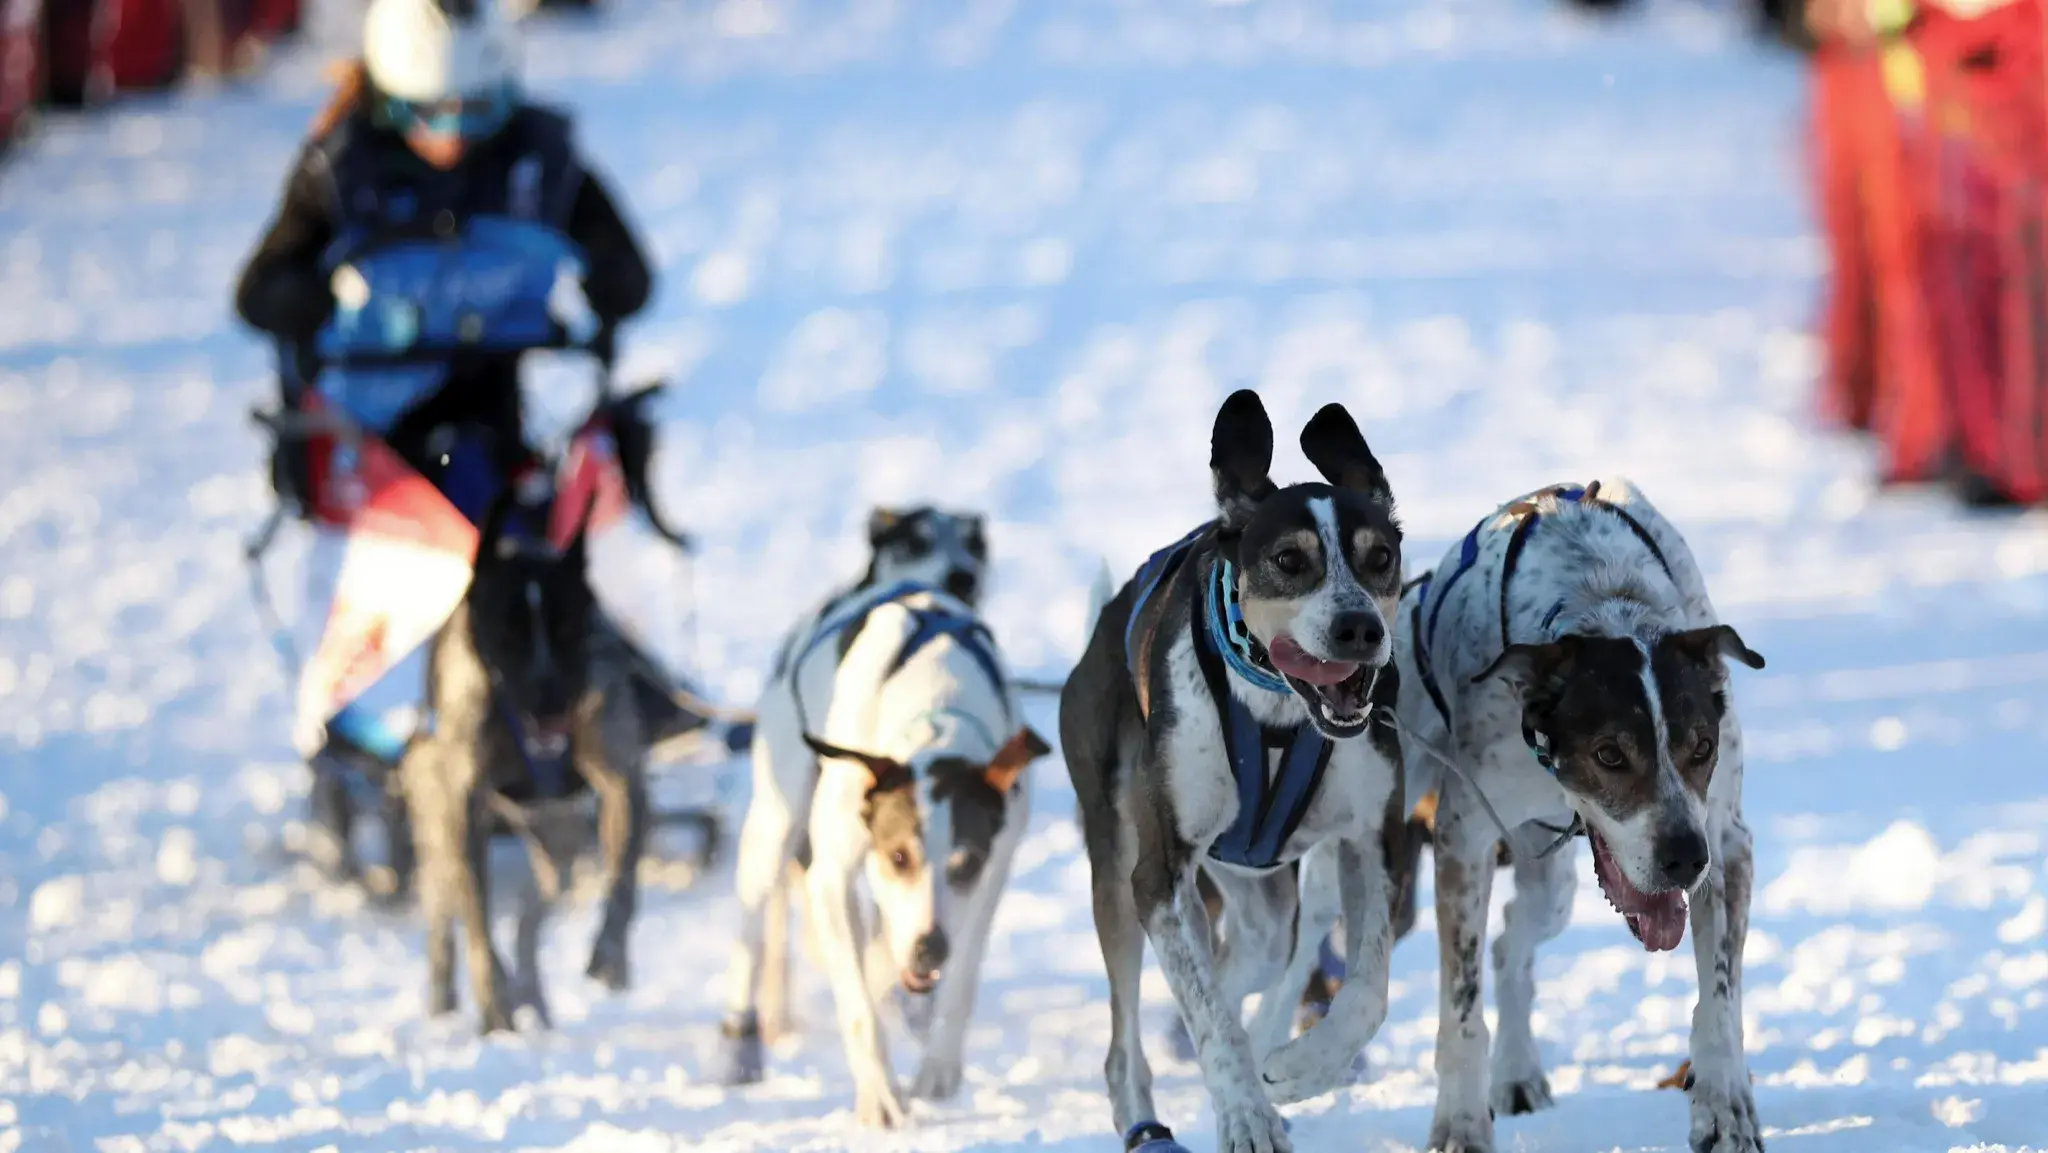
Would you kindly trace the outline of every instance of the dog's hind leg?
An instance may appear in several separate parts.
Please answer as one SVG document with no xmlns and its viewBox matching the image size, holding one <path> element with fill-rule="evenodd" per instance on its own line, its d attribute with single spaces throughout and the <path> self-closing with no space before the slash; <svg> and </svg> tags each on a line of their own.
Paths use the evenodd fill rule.
<svg viewBox="0 0 2048 1153">
<path fill-rule="evenodd" d="M 1498 836 L 1460 778 L 1443 781 L 1433 835 L 1433 850 L 1440 959 L 1438 1036 L 1435 1058 L 1439 1089 L 1429 1148 L 1444 1153 L 1492 1153 L 1495 1127 L 1489 1106 L 1489 1035 L 1484 1016 L 1481 952 L 1485 939 Z"/>
<path fill-rule="evenodd" d="M 1271 1055 L 1262 1074 L 1269 1095 L 1278 1102 L 1300 1101 L 1348 1083 L 1359 1054 L 1385 1023 L 1392 944 L 1391 914 L 1394 898 L 1388 874 L 1388 861 L 1376 829 L 1366 841 L 1338 840 L 1337 847 L 1338 888 L 1345 933 L 1346 978 L 1333 997 L 1327 1014 L 1304 1034 Z"/>
<path fill-rule="evenodd" d="M 1289 949 L 1286 969 L 1272 985 L 1263 991 L 1250 1028 L 1254 1051 L 1261 1063 L 1289 1040 L 1298 1003 L 1316 965 L 1321 943 L 1338 921 L 1339 911 L 1334 844 L 1323 842 L 1311 848 L 1300 863 L 1296 918 L 1288 931 Z"/>
<path fill-rule="evenodd" d="M 1512 847 L 1514 895 L 1505 908 L 1504 927 L 1493 948 L 1498 1033 L 1493 1042 L 1490 1101 L 1496 1115 L 1520 1115 L 1548 1108 L 1554 1103 L 1532 1030 L 1531 1017 L 1535 994 L 1534 962 L 1538 946 L 1555 938 L 1569 925 L 1575 891 L 1576 845 L 1568 842 L 1546 857 L 1537 856 L 1555 836 L 1536 827 L 1526 825 L 1516 833 Z"/>
<path fill-rule="evenodd" d="M 1732 711 L 1724 718 L 1720 758 L 1711 788 L 1718 855 L 1689 901 L 1700 997 L 1694 1012 L 1690 1044 L 1691 1070 L 1687 1089 L 1691 1104 L 1690 1143 L 1695 1153 L 1761 1153 L 1763 1142 L 1745 1058 L 1741 1001 L 1742 962 L 1754 876 L 1752 838 L 1741 815 L 1742 745 L 1739 725 Z"/>
<path fill-rule="evenodd" d="M 1120 862 L 1113 846 L 1103 858 L 1090 854 L 1094 866 L 1093 897 L 1094 920 L 1109 979 L 1113 1035 L 1105 1064 L 1105 1077 L 1118 1132 L 1127 1134 L 1136 1124 L 1157 1119 L 1151 1091 L 1152 1074 L 1143 1049 L 1140 988 L 1144 961 L 1145 936 L 1132 895 L 1127 855 Z"/>
</svg>

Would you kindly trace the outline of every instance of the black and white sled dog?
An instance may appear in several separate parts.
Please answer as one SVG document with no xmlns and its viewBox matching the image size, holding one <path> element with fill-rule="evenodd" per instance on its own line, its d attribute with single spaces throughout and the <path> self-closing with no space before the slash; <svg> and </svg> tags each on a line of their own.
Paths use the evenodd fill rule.
<svg viewBox="0 0 2048 1153">
<path fill-rule="evenodd" d="M 453 921 L 461 919 L 466 932 L 468 969 L 484 1031 L 512 1028 L 512 1010 L 523 1003 L 548 1023 L 537 967 L 538 934 L 548 905 L 566 883 L 568 867 L 591 829 L 587 795 L 598 798 L 597 832 L 609 890 L 587 973 L 615 990 L 629 982 L 627 939 L 636 904 L 637 867 L 647 838 L 648 808 L 642 769 L 645 730 L 633 685 L 636 660 L 624 641 L 603 619 L 588 581 L 582 533 L 559 555 L 510 531 L 515 505 L 508 496 L 495 503 L 481 531 L 472 581 L 464 600 L 431 644 L 427 677 L 430 720 L 407 748 L 399 772 L 418 859 L 420 900 L 428 921 L 429 1006 L 437 1014 L 455 1009 Z M 489 935 L 486 853 L 493 829 L 505 825 L 524 836 L 533 859 L 533 881 L 521 892 L 513 984 L 509 987 Z"/>
<path fill-rule="evenodd" d="M 1545 1109 L 1552 1099 L 1530 1027 L 1535 949 L 1567 927 L 1575 888 L 1571 830 L 1585 830 L 1602 891 L 1647 950 L 1676 949 L 1690 914 L 1701 994 L 1691 1034 L 1691 1148 L 1698 1153 L 1754 1153 L 1763 1147 L 1744 1056 L 1740 1002 L 1741 963 L 1752 884 L 1752 840 L 1741 813 L 1742 745 L 1724 657 L 1761 669 L 1764 663 L 1716 614 L 1696 563 L 1680 533 L 1624 478 L 1546 489 L 1504 505 L 1448 551 L 1441 567 L 1406 588 L 1401 607 L 1399 714 L 1410 794 L 1438 790 L 1433 836 L 1441 977 L 1436 1068 L 1441 1082 L 1429 1147 L 1451 1153 L 1494 1150 L 1494 1116 Z M 1489 1058 L 1479 967 L 1498 842 L 1507 836 L 1516 887 L 1495 952 L 1499 1033 Z"/>
<path fill-rule="evenodd" d="M 1347 412 L 1335 404 L 1320 410 L 1300 434 L 1303 452 L 1330 483 L 1278 487 L 1268 478 L 1274 431 L 1256 394 L 1241 390 L 1224 401 L 1214 424 L 1211 465 L 1219 518 L 1154 556 L 1105 608 L 1061 698 L 1061 741 L 1076 793 L 1093 879 L 1094 918 L 1110 981 L 1113 1036 L 1104 1069 L 1116 1124 L 1129 1150 L 1168 1153 L 1182 1148 L 1157 1118 L 1140 1030 L 1140 974 L 1149 939 L 1187 1024 L 1215 1107 L 1221 1153 L 1285 1153 L 1292 1145 L 1275 1105 L 1319 1094 L 1348 1079 L 1351 1061 L 1386 1019 L 1391 889 L 1382 834 L 1401 830 L 1397 746 L 1375 716 L 1393 708 L 1392 634 L 1401 579 L 1401 534 L 1386 476 Z M 1323 1021 L 1271 1054 L 1256 1053 L 1242 1021 L 1243 999 L 1255 991 L 1287 1021 L 1301 986 L 1272 994 L 1296 951 L 1318 946 L 1295 932 L 1304 858 L 1311 850 L 1334 851 L 1352 975 Z M 1222 908 L 1220 932 L 1204 906 L 1204 878 Z"/>
<path fill-rule="evenodd" d="M 878 510 L 870 524 L 875 557 L 862 583 L 807 619 L 785 646 L 757 712 L 753 752 L 753 792 L 741 836 L 736 882 L 743 914 L 729 973 L 720 1075 L 728 1084 L 759 1080 L 765 1063 L 764 1040 L 787 1030 L 788 888 L 801 873 L 806 917 L 834 996 L 862 1124 L 894 1127 L 906 1118 L 904 1099 L 892 1077 L 875 1000 L 896 984 L 920 1007 L 927 1041 L 912 1093 L 935 1100 L 952 1096 L 961 1084 L 963 1050 L 993 915 L 1030 815 L 1024 768 L 1050 750 L 1026 725 L 990 634 L 967 599 L 980 589 L 985 556 L 979 519 L 926 510 L 902 514 Z M 856 880 L 864 877 L 876 924 L 865 924 Z"/>
</svg>

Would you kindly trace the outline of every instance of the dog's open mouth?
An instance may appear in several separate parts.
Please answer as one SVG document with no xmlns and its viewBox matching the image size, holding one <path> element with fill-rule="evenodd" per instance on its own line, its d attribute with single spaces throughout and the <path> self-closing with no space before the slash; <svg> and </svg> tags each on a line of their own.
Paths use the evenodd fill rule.
<svg viewBox="0 0 2048 1153">
<path fill-rule="evenodd" d="M 922 973 L 906 967 L 900 975 L 900 983 L 907 992 L 917 995 L 930 994 L 940 981 L 941 971 L 937 969 Z"/>
<path fill-rule="evenodd" d="M 1679 889 L 1646 894 L 1631 882 L 1598 832 L 1588 829 L 1599 884 L 1611 906 L 1624 917 L 1631 932 L 1652 952 L 1673 950 L 1683 941 L 1688 912 L 1687 896 Z"/>
<path fill-rule="evenodd" d="M 1317 728 L 1332 739 L 1346 739 L 1360 734 L 1368 724 L 1376 668 L 1358 663 L 1319 660 L 1305 652 L 1291 636 L 1277 636 L 1266 655 L 1306 705 Z"/>
</svg>

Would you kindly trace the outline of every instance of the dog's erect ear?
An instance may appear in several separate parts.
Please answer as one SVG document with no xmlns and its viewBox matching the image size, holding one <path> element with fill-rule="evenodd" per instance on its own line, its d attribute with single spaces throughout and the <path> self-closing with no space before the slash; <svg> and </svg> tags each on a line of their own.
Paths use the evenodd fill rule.
<svg viewBox="0 0 2048 1153">
<path fill-rule="evenodd" d="M 1666 636 L 1660 643 L 1670 646 L 1681 655 L 1699 664 L 1706 664 L 1721 658 L 1732 658 L 1753 669 L 1760 670 L 1766 667 L 1766 659 L 1746 646 L 1735 629 L 1727 624 L 1679 632 Z"/>
<path fill-rule="evenodd" d="M 1391 504 L 1392 494 L 1384 472 L 1348 411 L 1340 404 L 1332 403 L 1321 408 L 1302 430 L 1300 443 L 1306 457 L 1332 485 L 1360 492 Z"/>
<path fill-rule="evenodd" d="M 1214 490 L 1224 532 L 1241 531 L 1250 521 L 1259 504 L 1276 489 L 1268 476 L 1274 447 L 1272 425 L 1256 393 L 1240 389 L 1229 396 L 1221 406 L 1213 428 L 1211 464 Z"/>
<path fill-rule="evenodd" d="M 848 749 L 828 743 L 806 732 L 802 737 L 807 746 L 820 758 L 852 761 L 865 767 L 878 784 L 886 778 L 907 770 L 900 763 L 888 758 Z"/>
<path fill-rule="evenodd" d="M 1027 726 L 1019 730 L 996 754 L 984 771 L 984 780 L 999 793 L 1007 794 L 1015 785 L 1025 768 L 1033 761 L 1051 752 L 1050 746 L 1040 735 Z"/>
<path fill-rule="evenodd" d="M 888 542 L 901 527 L 907 518 L 907 514 L 902 511 L 880 507 L 876 507 L 871 511 L 868 522 L 868 538 L 871 547 L 878 549 Z"/>
</svg>

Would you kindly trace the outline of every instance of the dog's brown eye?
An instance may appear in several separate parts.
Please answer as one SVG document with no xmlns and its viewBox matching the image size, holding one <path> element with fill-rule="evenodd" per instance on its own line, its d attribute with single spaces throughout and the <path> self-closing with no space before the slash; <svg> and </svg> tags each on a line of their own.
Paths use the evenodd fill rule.
<svg viewBox="0 0 2048 1153">
<path fill-rule="evenodd" d="M 1696 743 L 1692 751 L 1692 756 L 1695 762 L 1703 763 L 1712 758 L 1715 752 L 1716 746 L 1714 739 L 1709 736 L 1702 736 Z"/>
<path fill-rule="evenodd" d="M 1364 562 L 1367 573 L 1378 574 L 1384 573 L 1392 565 L 1393 555 L 1390 549 L 1383 545 L 1375 545 L 1367 552 Z"/>
<path fill-rule="evenodd" d="M 1602 744 L 1595 749 L 1594 756 L 1597 762 L 1607 768 L 1622 768 L 1626 762 L 1626 758 L 1619 748 L 1612 744 Z"/>
<path fill-rule="evenodd" d="M 1286 548 L 1274 553 L 1272 560 L 1273 564 L 1281 573 L 1292 576 L 1305 572 L 1309 566 L 1308 558 L 1302 550 L 1295 548 Z"/>
<path fill-rule="evenodd" d="M 899 872 L 907 872 L 910 867 L 910 860 L 906 851 L 899 848 L 891 853 L 890 860 L 893 867 Z"/>
</svg>

